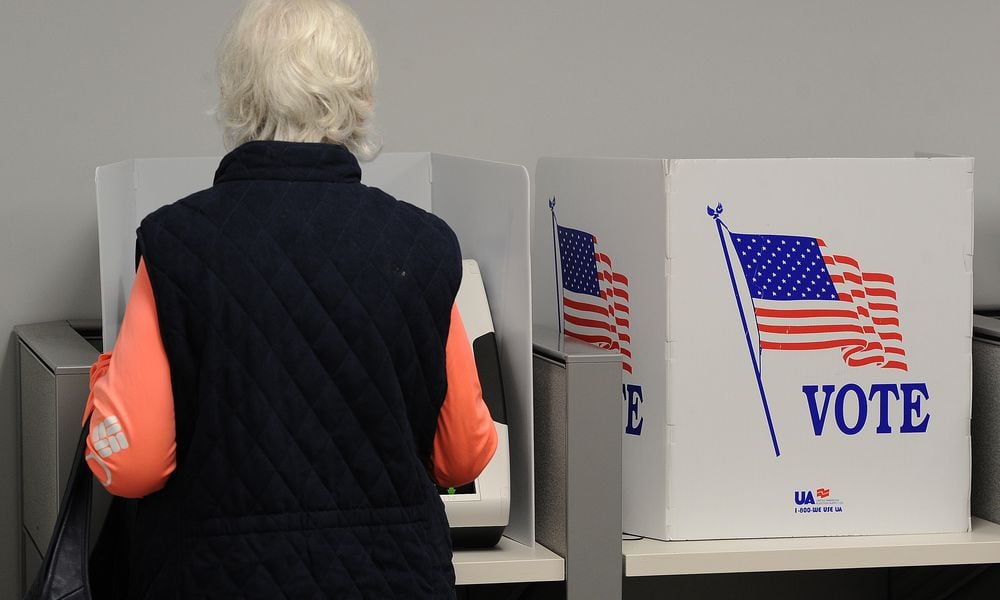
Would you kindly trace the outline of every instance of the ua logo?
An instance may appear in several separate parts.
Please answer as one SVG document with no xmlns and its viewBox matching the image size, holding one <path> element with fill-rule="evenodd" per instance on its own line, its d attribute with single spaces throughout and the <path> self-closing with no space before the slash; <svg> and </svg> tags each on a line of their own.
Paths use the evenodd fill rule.
<svg viewBox="0 0 1000 600">
<path fill-rule="evenodd" d="M 101 466 L 105 474 L 105 480 L 101 483 L 106 487 L 111 484 L 112 477 L 109 469 L 102 459 L 127 449 L 129 445 L 126 437 L 116 416 L 110 416 L 93 428 L 91 436 L 92 445 L 97 454 L 87 453 L 86 460 L 93 459 Z"/>
<path fill-rule="evenodd" d="M 812 491 L 795 491 L 794 494 L 796 506 L 797 505 L 815 504 L 815 500 Z"/>
</svg>

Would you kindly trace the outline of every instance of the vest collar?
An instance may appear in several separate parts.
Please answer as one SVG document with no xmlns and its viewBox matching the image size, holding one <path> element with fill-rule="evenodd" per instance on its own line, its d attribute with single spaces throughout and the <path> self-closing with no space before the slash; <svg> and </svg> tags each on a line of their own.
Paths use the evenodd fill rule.
<svg viewBox="0 0 1000 600">
<path fill-rule="evenodd" d="M 319 181 L 349 183 L 356 183 L 361 181 L 361 171 L 358 161 L 344 146 L 324 143 L 310 143 L 275 141 L 252 141 L 243 144 L 228 153 L 222 160 L 213 179 L 216 184 L 230 181 L 263 179 L 297 181 Z"/>
</svg>

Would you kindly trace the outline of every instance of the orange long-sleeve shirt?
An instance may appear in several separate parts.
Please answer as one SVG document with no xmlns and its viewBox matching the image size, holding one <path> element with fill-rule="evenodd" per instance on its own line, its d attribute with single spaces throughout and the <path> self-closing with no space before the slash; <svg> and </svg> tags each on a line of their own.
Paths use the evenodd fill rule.
<svg viewBox="0 0 1000 600">
<path fill-rule="evenodd" d="M 144 262 L 140 261 L 139 268 L 113 352 L 101 355 L 90 369 L 90 392 L 83 419 L 90 419 L 91 434 L 88 440 L 87 461 L 93 473 L 111 494 L 127 497 L 142 497 L 163 488 L 176 466 L 175 420 L 169 366 L 160 335 L 154 296 Z M 447 393 L 441 409 L 431 457 L 433 477 L 440 486 L 459 486 L 475 479 L 493 457 L 498 443 L 496 431 L 482 395 L 474 358 L 457 307 L 453 307 L 446 349 Z"/>
</svg>

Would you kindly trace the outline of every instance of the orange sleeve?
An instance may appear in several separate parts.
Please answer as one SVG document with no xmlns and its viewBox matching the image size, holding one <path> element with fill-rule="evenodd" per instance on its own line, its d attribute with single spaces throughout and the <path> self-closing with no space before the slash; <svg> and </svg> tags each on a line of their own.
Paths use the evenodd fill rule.
<svg viewBox="0 0 1000 600">
<path fill-rule="evenodd" d="M 155 303 L 145 263 L 141 261 L 113 352 L 102 354 L 91 368 L 90 394 L 85 410 L 84 421 L 90 418 L 91 433 L 87 442 L 87 462 L 95 477 L 114 495 L 128 497 L 142 497 L 162 488 L 175 468 L 176 455 L 174 411 L 169 366 L 160 336 Z"/>
<path fill-rule="evenodd" d="M 458 486 L 471 482 L 479 475 L 493 457 L 498 443 L 497 433 L 491 416 L 483 398 L 474 356 L 457 308 L 453 306 L 449 334 L 446 347 L 447 393 L 440 412 L 431 458 L 434 479 L 443 487 Z"/>
</svg>

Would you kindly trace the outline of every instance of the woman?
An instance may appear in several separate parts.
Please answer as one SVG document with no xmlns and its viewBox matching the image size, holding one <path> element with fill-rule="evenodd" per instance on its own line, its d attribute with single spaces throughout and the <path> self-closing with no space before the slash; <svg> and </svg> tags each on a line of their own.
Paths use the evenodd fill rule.
<svg viewBox="0 0 1000 600">
<path fill-rule="evenodd" d="M 230 30 L 220 53 L 220 116 L 231 151 L 220 163 L 213 186 L 150 214 L 138 228 L 139 269 L 115 349 L 91 368 L 89 466 L 111 493 L 138 499 L 116 503 L 114 517 L 126 530 L 112 543 L 128 557 L 111 565 L 127 598 L 449 598 L 455 594 L 447 521 L 435 485 L 461 485 L 475 478 L 496 451 L 496 433 L 480 393 L 471 352 L 454 303 L 461 276 L 461 257 L 455 234 L 438 218 L 360 183 L 359 158 L 374 154 L 366 135 L 372 116 L 375 67 L 372 48 L 354 13 L 335 0 L 251 0 Z"/>
</svg>

